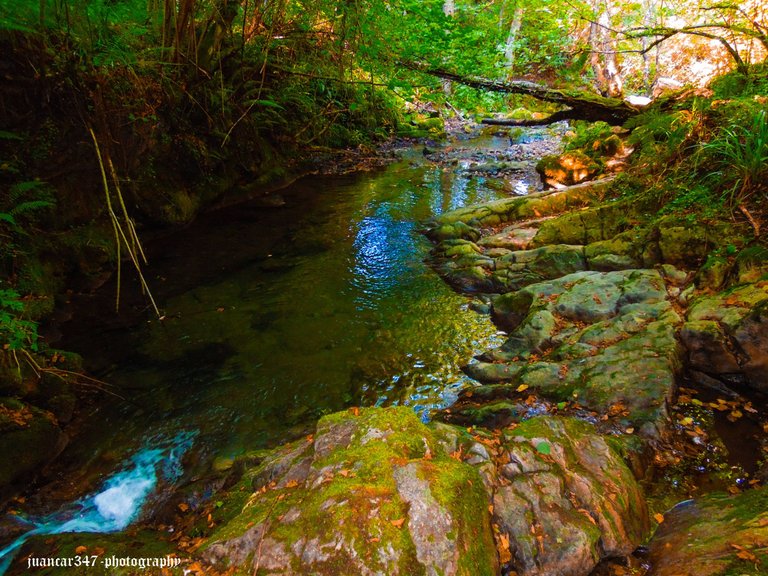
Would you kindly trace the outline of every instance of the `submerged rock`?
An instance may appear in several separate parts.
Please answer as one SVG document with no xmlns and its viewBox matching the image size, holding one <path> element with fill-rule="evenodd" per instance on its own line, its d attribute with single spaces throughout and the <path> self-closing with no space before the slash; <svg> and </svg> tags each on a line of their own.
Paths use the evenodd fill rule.
<svg viewBox="0 0 768 576">
<path fill-rule="evenodd" d="M 768 488 L 760 488 L 735 496 L 715 494 L 680 504 L 664 515 L 664 521 L 651 541 L 649 561 L 651 566 L 648 576 L 704 576 L 753 575 L 764 574 L 768 563 L 768 551 L 764 545 L 768 540 Z"/>
</svg>

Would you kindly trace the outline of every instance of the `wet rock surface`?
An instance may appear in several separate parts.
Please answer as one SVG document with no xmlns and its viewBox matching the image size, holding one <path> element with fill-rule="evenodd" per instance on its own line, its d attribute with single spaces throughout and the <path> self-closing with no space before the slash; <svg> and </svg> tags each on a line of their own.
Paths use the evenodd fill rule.
<svg viewBox="0 0 768 576">
<path fill-rule="evenodd" d="M 313 440 L 305 440 L 277 451 L 244 479 L 245 487 L 250 483 L 251 496 L 234 519 L 214 533 L 202 555 L 205 560 L 223 569 L 234 565 L 251 573 L 342 574 L 497 574 L 498 568 L 486 492 L 476 469 L 449 456 L 457 449 L 457 433 L 446 428 L 427 428 L 407 407 L 382 410 L 372 409 L 337 414 L 321 419 Z"/>
<path fill-rule="evenodd" d="M 499 574 L 501 564 L 521 575 L 586 574 L 603 558 L 628 554 L 647 536 L 649 528 L 647 507 L 639 487 L 617 451 L 588 424 L 571 418 L 539 417 L 499 433 L 469 434 L 465 429 L 439 424 L 422 425 L 407 407 L 342 412 L 322 419 L 312 440 L 307 439 L 273 451 L 256 469 L 246 472 L 239 485 L 249 493 L 246 502 L 202 547 L 201 558 L 220 569 L 234 568 L 257 574 Z"/>
<path fill-rule="evenodd" d="M 652 566 L 647 576 L 712 576 L 765 574 L 768 558 L 765 545 L 768 540 L 768 489 L 761 488 L 735 496 L 716 494 L 681 503 L 666 514 L 662 523 L 651 542 L 649 560 Z"/>
<path fill-rule="evenodd" d="M 570 418 L 539 417 L 527 421 L 506 433 L 501 452 L 503 461 L 508 461 L 500 468 L 503 481 L 494 494 L 494 509 L 501 532 L 509 537 L 511 558 L 510 562 L 518 574 L 532 576 L 558 574 L 565 576 L 588 575 L 603 558 L 627 556 L 649 533 L 648 511 L 643 495 L 632 474 L 616 451 L 586 423 Z"/>
<path fill-rule="evenodd" d="M 563 401 L 576 399 L 590 409 L 605 413 L 611 411 L 627 412 L 619 421 L 623 427 L 633 426 L 649 436 L 657 436 L 665 426 L 666 408 L 675 390 L 676 376 L 681 367 L 682 351 L 675 338 L 675 332 L 682 320 L 668 300 L 667 286 L 662 275 L 657 270 L 628 270 L 609 272 L 586 271 L 563 276 L 554 281 L 534 284 L 518 291 L 505 294 L 494 299 L 491 313 L 495 322 L 509 331 L 509 338 L 500 348 L 488 352 L 465 368 L 468 374 L 479 381 L 489 383 L 505 382 L 512 386 L 523 386 L 552 399 Z"/>
</svg>

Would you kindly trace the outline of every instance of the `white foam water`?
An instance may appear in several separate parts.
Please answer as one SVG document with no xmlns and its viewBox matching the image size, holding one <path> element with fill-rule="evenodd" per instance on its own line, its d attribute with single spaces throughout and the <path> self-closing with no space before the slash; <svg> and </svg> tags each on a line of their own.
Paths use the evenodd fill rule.
<svg viewBox="0 0 768 576">
<path fill-rule="evenodd" d="M 0 576 L 6 572 L 19 548 L 31 537 L 37 535 L 49 535 L 73 532 L 108 533 L 122 530 L 139 517 L 143 506 L 161 478 L 170 485 L 179 479 L 183 471 L 181 459 L 193 442 L 196 433 L 182 432 L 171 438 L 155 437 L 146 442 L 146 446 L 124 462 L 121 468 L 106 480 L 98 492 L 88 495 L 53 514 L 40 518 L 18 518 L 33 527 L 0 551 Z"/>
</svg>

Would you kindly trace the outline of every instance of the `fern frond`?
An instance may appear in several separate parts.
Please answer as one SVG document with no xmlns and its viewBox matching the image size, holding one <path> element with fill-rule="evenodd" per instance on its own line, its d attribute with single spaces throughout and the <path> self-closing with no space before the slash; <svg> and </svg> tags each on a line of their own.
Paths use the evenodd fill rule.
<svg viewBox="0 0 768 576">
<path fill-rule="evenodd" d="M 10 212 L 11 216 L 18 216 L 53 206 L 53 202 L 45 200 L 31 200 L 29 201 L 21 202 L 12 208 Z"/>
</svg>

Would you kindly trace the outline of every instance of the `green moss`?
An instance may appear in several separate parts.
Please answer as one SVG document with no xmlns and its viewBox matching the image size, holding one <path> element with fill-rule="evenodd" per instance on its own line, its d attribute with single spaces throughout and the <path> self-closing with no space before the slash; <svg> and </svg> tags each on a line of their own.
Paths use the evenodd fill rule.
<svg viewBox="0 0 768 576">
<path fill-rule="evenodd" d="M 451 458 L 439 458 L 427 463 L 426 470 L 432 472 L 428 474 L 433 496 L 444 508 L 453 512 L 454 522 L 459 528 L 455 536 L 456 546 L 459 552 L 459 562 L 457 574 L 468 576 L 491 576 L 497 574 L 495 543 L 492 536 L 490 515 L 488 511 L 488 497 L 479 474 L 476 469 Z"/>
</svg>

